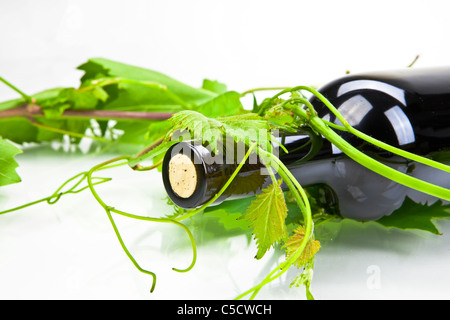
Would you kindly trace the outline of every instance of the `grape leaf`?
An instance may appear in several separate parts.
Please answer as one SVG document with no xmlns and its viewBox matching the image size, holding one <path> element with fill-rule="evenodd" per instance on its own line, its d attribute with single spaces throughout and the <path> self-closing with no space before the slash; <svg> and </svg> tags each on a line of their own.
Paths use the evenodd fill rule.
<svg viewBox="0 0 450 320">
<path fill-rule="evenodd" d="M 236 115 L 244 113 L 245 111 L 240 100 L 240 94 L 234 91 L 229 91 L 219 95 L 208 101 L 198 106 L 195 110 L 196 111 L 208 117 L 214 117 L 212 118 L 221 117 Z"/>
<path fill-rule="evenodd" d="M 313 265 L 315 264 L 307 264 L 302 272 L 291 282 L 290 287 L 294 286 L 296 287 L 305 286 L 306 292 L 306 296 L 308 300 L 314 300 L 314 298 L 310 290 L 310 285 L 312 280 L 313 274 Z"/>
<path fill-rule="evenodd" d="M 388 228 L 409 229 L 417 229 L 427 231 L 436 234 L 440 234 L 439 230 L 432 221 L 434 219 L 450 217 L 450 204 L 444 204 L 440 199 L 431 205 L 416 203 L 408 197 L 406 197 L 401 207 L 388 216 L 386 216 L 376 221 L 378 223 Z"/>
<path fill-rule="evenodd" d="M 28 119 L 19 117 L 12 117 L 10 118 L 4 118 L 0 119 L 0 136 L 11 141 L 18 144 L 22 144 L 26 142 L 38 142 L 40 141 L 38 137 L 39 129 L 32 125 Z M 34 94 L 33 97 L 38 105 L 44 105 L 49 103 L 57 98 L 62 88 L 55 88 L 53 89 L 47 90 Z M 22 98 L 0 102 L 0 110 L 8 110 L 25 104 L 27 102 Z"/>
<path fill-rule="evenodd" d="M 192 138 L 198 141 L 202 141 L 203 144 L 209 143 L 212 152 L 216 152 L 218 140 L 220 139 L 223 134 L 223 125 L 218 121 L 212 118 L 209 118 L 200 113 L 189 110 L 185 110 L 177 113 L 172 116 L 171 119 L 173 125 L 167 136 L 168 138 L 172 138 L 175 131 L 180 130 L 181 132 L 186 131 L 190 133 Z"/>
<path fill-rule="evenodd" d="M 156 83 L 166 87 L 168 91 L 172 93 L 188 104 L 193 104 L 198 105 L 207 101 L 216 96 L 217 94 L 208 90 L 198 88 L 194 88 L 159 72 L 135 66 L 114 61 L 102 58 L 92 58 L 77 68 L 85 72 L 80 81 L 85 81 L 89 79 L 93 79 L 101 77 L 118 77 L 136 80 Z M 136 89 L 133 93 L 137 93 Z M 130 95 L 128 98 L 132 98 Z"/>
<path fill-rule="evenodd" d="M 305 231 L 304 227 L 300 225 L 294 232 L 294 233 L 286 242 L 283 246 L 286 251 L 287 258 L 296 253 L 304 239 L 305 235 Z M 299 267 L 301 267 L 307 264 L 314 256 L 318 251 L 320 249 L 320 245 L 319 241 L 310 238 L 307 242 L 305 247 L 303 251 L 294 263 Z"/>
<path fill-rule="evenodd" d="M 250 221 L 258 248 L 256 256 L 257 259 L 261 259 L 268 250 L 277 242 L 281 240 L 285 240 L 287 236 L 287 232 L 285 224 L 285 220 L 287 215 L 287 209 L 281 185 L 282 181 L 281 178 L 277 183 L 273 183 L 266 188 L 262 190 L 262 193 L 256 196 L 255 200 L 253 200 L 245 213 L 240 219 L 245 219 Z"/>
<path fill-rule="evenodd" d="M 234 141 L 248 144 L 250 141 L 258 143 L 263 149 L 267 148 L 267 144 L 271 141 L 268 123 L 255 114 L 247 113 L 233 116 L 216 118 L 210 118 L 199 112 L 191 110 L 186 110 L 175 113 L 171 118 L 173 126 L 166 136 L 169 140 L 176 131 L 187 131 L 191 134 L 190 138 L 200 141 L 204 144 L 208 144 L 212 152 L 216 152 L 218 148 L 218 143 L 222 142 L 224 136 L 233 137 Z M 262 135 L 259 129 L 266 129 Z"/>
<path fill-rule="evenodd" d="M 216 206 L 211 206 L 205 209 L 204 212 L 208 217 L 213 217 L 217 218 L 219 222 L 223 225 L 226 230 L 231 230 L 238 229 L 243 231 L 247 231 L 249 227 L 249 222 L 246 220 L 239 219 L 248 206 L 250 201 L 229 200 L 224 202 L 220 205 Z"/>
<path fill-rule="evenodd" d="M 33 94 L 32 98 L 36 99 L 36 104 L 40 105 L 47 101 L 51 100 L 57 97 L 59 93 L 63 88 L 52 88 L 54 89 L 50 89 L 46 90 Z M 17 99 L 9 100 L 1 102 L 0 105 L 0 110 L 6 110 L 14 108 L 24 104 L 26 102 L 24 98 L 19 98 Z"/>
<path fill-rule="evenodd" d="M 266 150 L 267 150 L 271 140 L 270 132 L 269 131 L 270 127 L 267 121 L 257 115 L 253 113 L 240 114 L 242 115 L 224 117 L 216 119 L 223 123 L 227 135 L 233 137 L 236 142 L 242 142 L 247 144 L 251 141 L 258 142 L 259 146 Z"/>
<path fill-rule="evenodd" d="M 37 142 L 38 129 L 31 124 L 27 119 L 23 118 L 5 118 L 0 120 L 0 136 L 4 138 L 14 142 L 20 144 L 27 142 Z"/>
<path fill-rule="evenodd" d="M 15 170 L 18 166 L 17 162 L 15 161 L 14 156 L 22 152 L 22 151 L 9 142 L 1 138 L 0 139 L 0 186 L 2 186 L 11 184 L 16 183 L 21 181 L 21 179 Z"/>
<path fill-rule="evenodd" d="M 92 86 L 87 90 L 71 88 L 67 88 L 60 91 L 58 99 L 63 102 L 71 102 L 73 105 L 73 109 L 94 109 L 99 101 L 99 100 L 105 102 L 108 96 L 104 89 L 98 86 Z"/>
<path fill-rule="evenodd" d="M 202 107 L 202 112 L 211 117 L 223 116 L 240 113 L 243 109 L 239 99 L 239 94 L 235 92 L 222 92 L 227 86 L 215 81 L 204 81 L 205 88 L 195 88 L 155 71 L 100 58 L 93 58 L 77 68 L 84 71 L 79 88 L 57 88 L 48 90 L 32 95 L 37 108 L 41 107 L 42 115 L 38 113 L 31 119 L 23 117 L 7 117 L 0 119 L 0 136 L 16 143 L 21 144 L 27 142 L 40 142 L 56 140 L 61 140 L 65 134 L 73 133 L 71 142 L 76 143 L 80 141 L 79 136 L 85 134 L 87 129 L 95 129 L 89 119 L 68 119 L 61 117 L 66 110 L 107 110 L 175 113 L 187 109 Z M 149 131 L 150 121 L 113 119 L 115 122 L 109 122 L 105 119 L 99 119 L 101 137 L 109 139 L 109 133 L 113 132 L 118 146 L 124 144 L 137 149 L 152 143 L 155 133 Z M 7 110 L 19 107 L 25 107 L 27 103 L 24 98 L 0 102 L 0 110 Z M 157 126 L 153 125 L 150 130 L 154 131 Z M 217 100 L 207 103 L 219 95 Z"/>
<path fill-rule="evenodd" d="M 227 87 L 226 85 L 215 80 L 204 79 L 203 81 L 202 88 L 210 91 L 216 93 L 221 94 L 227 92 Z"/>
</svg>

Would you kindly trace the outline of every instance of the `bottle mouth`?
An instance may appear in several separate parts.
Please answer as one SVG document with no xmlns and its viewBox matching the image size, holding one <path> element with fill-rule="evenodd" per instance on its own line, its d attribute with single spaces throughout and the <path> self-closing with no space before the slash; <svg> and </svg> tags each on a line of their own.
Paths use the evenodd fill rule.
<svg viewBox="0 0 450 320">
<path fill-rule="evenodd" d="M 170 159 L 168 166 L 168 176 L 171 189 L 181 198 L 188 198 L 193 195 L 197 186 L 197 174 L 195 166 L 191 158 L 184 154 L 178 153 Z"/>
<path fill-rule="evenodd" d="M 162 169 L 163 184 L 170 199 L 174 204 L 184 209 L 191 209 L 196 208 L 203 204 L 205 199 L 206 187 L 206 167 L 201 153 L 202 149 L 196 146 L 186 142 L 179 142 L 170 147 L 166 153 L 163 160 Z"/>
</svg>

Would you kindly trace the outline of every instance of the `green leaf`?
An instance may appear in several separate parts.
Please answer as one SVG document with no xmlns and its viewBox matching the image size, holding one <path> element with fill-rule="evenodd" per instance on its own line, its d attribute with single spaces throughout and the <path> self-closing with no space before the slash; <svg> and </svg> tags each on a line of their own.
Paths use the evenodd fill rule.
<svg viewBox="0 0 450 320">
<path fill-rule="evenodd" d="M 229 91 L 221 94 L 206 102 L 198 106 L 195 110 L 196 111 L 208 117 L 212 117 L 213 118 L 230 116 L 234 115 L 238 115 L 244 113 L 245 111 L 241 102 L 239 93 L 233 91 Z"/>
<path fill-rule="evenodd" d="M 200 141 L 205 145 L 208 144 L 212 152 L 216 152 L 218 148 L 218 144 L 222 142 L 225 136 L 233 138 L 237 142 L 241 142 L 248 144 L 250 141 L 258 143 L 261 148 L 266 148 L 270 141 L 269 127 L 267 122 L 255 114 L 249 113 L 233 116 L 218 118 L 210 118 L 196 111 L 184 110 L 173 115 L 170 119 L 173 125 L 172 129 L 167 134 L 166 139 L 170 139 L 176 131 L 180 131 L 182 136 L 184 131 L 191 133 L 189 139 Z M 260 129 L 266 129 L 261 136 Z"/>
<path fill-rule="evenodd" d="M 276 105 L 265 112 L 264 117 L 270 121 L 276 127 L 283 127 L 286 125 L 292 125 L 294 121 L 294 116 L 290 110 L 283 108 L 278 105 Z"/>
<path fill-rule="evenodd" d="M 256 199 L 255 197 L 245 197 L 247 198 L 229 200 L 225 201 L 218 205 L 213 205 L 208 207 L 204 209 L 204 213 L 208 215 L 208 216 L 213 215 L 218 217 L 222 217 L 221 221 L 226 229 L 231 229 L 238 228 L 246 230 L 251 226 L 248 220 L 240 219 L 241 217 L 250 205 L 252 201 Z"/>
<path fill-rule="evenodd" d="M 376 222 L 388 228 L 409 229 L 416 229 L 430 232 L 434 234 L 440 234 L 439 230 L 432 221 L 434 219 L 450 217 L 450 204 L 443 205 L 441 199 L 430 205 L 417 203 L 407 197 L 406 197 L 404 202 L 400 208 L 396 210 L 390 215 L 377 220 Z"/>
<path fill-rule="evenodd" d="M 202 88 L 209 91 L 219 94 L 225 93 L 227 91 L 227 87 L 226 85 L 215 80 L 204 79 L 203 81 Z"/>
<path fill-rule="evenodd" d="M 42 110 L 45 116 L 46 117 L 50 119 L 60 117 L 64 111 L 65 110 L 70 108 L 71 107 L 70 104 L 57 104 L 52 106 L 44 108 Z"/>
<path fill-rule="evenodd" d="M 99 87 L 94 87 L 89 90 L 78 89 L 72 88 L 67 88 L 61 91 L 59 95 L 59 101 L 65 103 L 69 102 L 73 105 L 73 109 L 95 109 L 95 108 L 99 100 L 106 99 L 104 95 L 108 96 L 105 91 Z M 103 90 L 104 94 L 100 93 Z"/>
<path fill-rule="evenodd" d="M 209 90 L 198 88 L 194 88 L 188 85 L 159 72 L 140 67 L 135 66 L 114 61 L 102 58 L 94 58 L 89 60 L 77 68 L 85 72 L 85 73 L 81 80 L 84 81 L 89 79 L 93 79 L 101 77 L 118 77 L 142 81 L 153 82 L 164 86 L 175 95 L 188 104 L 195 104 L 197 105 L 205 102 L 217 95 Z"/>
<path fill-rule="evenodd" d="M 257 195 L 255 200 L 253 200 L 245 213 L 241 218 L 250 221 L 257 244 L 258 250 L 256 257 L 257 259 L 261 259 L 268 250 L 277 242 L 281 240 L 285 240 L 287 236 L 285 221 L 287 214 L 287 209 L 281 185 L 282 181 L 281 178 L 277 183 L 269 185 L 267 188 L 263 189 L 261 194 Z"/>
<path fill-rule="evenodd" d="M 19 106 L 25 103 L 25 99 L 21 98 L 19 98 L 17 99 L 9 100 L 1 102 L 0 105 L 0 111 L 4 110 L 8 110 Z"/>
<path fill-rule="evenodd" d="M 0 186 L 2 186 L 20 182 L 21 180 L 15 169 L 19 166 L 13 157 L 18 154 L 22 152 L 22 151 L 9 142 L 1 138 L 0 139 Z"/>
<path fill-rule="evenodd" d="M 173 125 L 167 136 L 168 138 L 172 138 L 175 131 L 188 131 L 193 139 L 200 141 L 204 144 L 209 143 L 212 152 L 217 152 L 217 144 L 223 135 L 223 127 L 222 123 L 212 118 L 209 118 L 200 113 L 194 111 L 186 110 L 177 113 L 172 116 L 171 119 Z"/>
<path fill-rule="evenodd" d="M 43 116 L 35 116 L 36 122 L 61 130 L 84 134 L 85 129 L 90 127 L 90 119 L 82 119 L 74 121 L 58 118 L 67 110 L 109 110 L 175 113 L 182 110 L 201 106 L 206 115 L 224 116 L 237 113 L 243 110 L 238 93 L 226 93 L 220 94 L 218 99 L 210 103 L 206 104 L 217 96 L 219 91 L 223 90 L 224 85 L 213 81 L 206 81 L 205 85 L 208 89 L 192 87 L 163 74 L 155 71 L 100 58 L 89 60 L 78 68 L 84 71 L 79 88 L 57 88 L 43 91 L 32 96 L 36 100 L 36 104 L 42 108 Z M 43 128 L 38 128 L 24 118 L 0 118 L 0 135 L 16 143 L 51 141 L 62 138 L 63 134 Z M 154 135 L 148 128 L 151 122 L 143 121 L 128 121 L 116 119 L 116 123 L 110 123 L 114 129 L 123 130 L 124 134 L 119 138 L 118 143 L 137 147 L 143 145 L 148 145 Z M 20 106 L 27 102 L 22 98 L 0 103 L 0 110 L 6 110 Z M 106 134 L 107 121 L 102 120 L 102 133 Z M 158 126 L 153 124 L 152 132 Z M 169 127 L 164 126 L 167 132 Z"/>
<path fill-rule="evenodd" d="M 50 141 L 60 139 L 63 135 L 63 134 L 40 127 L 36 127 L 37 131 L 36 138 L 36 142 Z M 65 130 L 64 121 L 50 119 L 42 118 L 40 120 L 39 118 L 39 123 L 53 128 Z"/>
<path fill-rule="evenodd" d="M 263 119 L 256 114 L 252 113 L 248 113 L 239 115 L 220 118 L 216 119 L 223 123 L 226 131 L 226 135 L 233 137 L 236 142 L 240 141 L 247 144 L 251 141 L 258 143 L 260 147 L 267 150 L 268 145 L 270 141 L 270 128 L 268 122 Z"/>
<path fill-rule="evenodd" d="M 245 209 L 245 207 L 243 211 L 234 210 L 226 207 L 216 208 L 211 207 L 212 210 L 205 211 L 205 215 L 207 212 L 207 217 L 213 217 L 217 218 L 219 223 L 221 223 L 226 230 L 233 230 L 238 229 L 243 231 L 247 231 L 249 227 L 249 222 L 245 220 L 241 220 L 242 213 Z"/>
<path fill-rule="evenodd" d="M 172 126 L 171 120 L 170 122 L 168 118 L 168 120 L 160 121 L 156 121 L 151 123 L 145 136 L 147 143 L 152 143 L 163 137 L 167 134 L 167 132 L 171 130 Z"/>
<path fill-rule="evenodd" d="M 37 142 L 37 136 L 38 132 L 37 128 L 32 125 L 26 118 L 5 118 L 0 120 L 0 136 L 4 138 L 14 142 L 20 144 L 27 142 Z"/>
<path fill-rule="evenodd" d="M 41 106 L 46 103 L 46 102 L 51 101 L 56 98 L 59 94 L 60 91 L 64 89 L 65 88 L 55 88 L 47 90 L 45 90 L 37 93 L 32 96 L 36 100 L 36 104 L 40 105 Z M 6 110 L 11 109 L 15 107 L 17 107 L 25 103 L 26 101 L 22 98 L 17 98 L 19 99 L 15 99 L 6 101 L 0 103 L 0 111 L 2 110 Z"/>
<path fill-rule="evenodd" d="M 305 286 L 306 292 L 306 296 L 308 300 L 314 300 L 314 298 L 310 290 L 310 286 L 313 276 L 313 264 L 308 264 L 302 272 L 294 279 L 290 285 L 290 287 L 294 286 L 297 287 L 301 286 Z"/>
<path fill-rule="evenodd" d="M 306 265 L 313 258 L 320 248 L 320 242 L 311 238 L 307 240 L 306 245 L 303 250 L 299 257 L 296 259 L 295 263 L 298 267 L 302 267 Z M 283 247 L 286 251 L 287 258 L 296 253 L 299 249 L 301 245 L 305 238 L 305 231 L 304 227 L 299 225 L 292 236 L 288 239 Z"/>
<path fill-rule="evenodd" d="M 268 176 L 261 174 L 259 169 L 255 169 L 254 171 L 250 173 L 243 176 L 236 176 L 229 186 L 229 190 L 233 190 L 233 193 L 240 194 L 253 194 L 259 190 L 264 184 Z"/>
<path fill-rule="evenodd" d="M 146 145 L 150 144 L 146 137 L 147 133 L 152 122 L 138 121 L 119 121 L 113 128 L 124 131 L 122 133 L 118 140 L 121 143 L 125 143 L 139 145 Z"/>
</svg>

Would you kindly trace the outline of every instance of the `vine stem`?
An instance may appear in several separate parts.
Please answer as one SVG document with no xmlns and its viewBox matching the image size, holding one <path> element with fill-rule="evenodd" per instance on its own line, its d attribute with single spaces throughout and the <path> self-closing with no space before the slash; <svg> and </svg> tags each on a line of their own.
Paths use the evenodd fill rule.
<svg viewBox="0 0 450 320">
<path fill-rule="evenodd" d="M 368 135 L 352 127 L 337 109 L 320 93 L 316 90 L 306 86 L 298 86 L 291 89 L 294 90 L 305 90 L 310 92 L 322 101 L 326 106 L 336 117 L 343 125 L 343 127 L 336 125 L 332 127 L 342 131 L 346 131 L 364 140 L 385 150 L 403 157 L 408 158 L 414 161 L 431 166 L 442 171 L 450 172 L 450 166 L 444 164 L 418 155 L 392 146 Z M 312 115 L 315 114 L 314 108 L 308 100 L 301 98 L 293 98 L 292 100 L 305 104 L 312 113 Z"/>
<path fill-rule="evenodd" d="M 312 105 L 307 99 L 296 97 L 284 101 L 280 106 L 287 108 L 287 105 L 297 103 L 306 105 L 307 111 L 297 105 L 290 108 L 293 113 L 300 117 L 305 124 L 307 124 L 320 133 L 328 140 L 349 157 L 360 164 L 381 175 L 406 186 L 442 199 L 450 201 L 450 190 L 416 178 L 398 171 L 370 157 L 358 150 L 340 136 L 327 125 L 325 121 L 318 117 Z M 339 129 L 345 128 L 345 130 L 364 140 L 390 152 L 417 162 L 448 172 L 450 172 L 450 167 L 442 163 L 396 148 L 369 136 L 352 127 L 331 103 L 322 95 L 318 91 L 306 86 L 298 86 L 278 93 L 275 97 L 287 92 L 293 91 L 304 90 L 309 91 L 321 100 L 332 112 L 340 120 L 344 127 L 338 126 L 334 128 Z M 272 96 L 271 100 L 275 99 Z"/>
<path fill-rule="evenodd" d="M 51 118 L 56 120 L 75 119 L 85 119 L 108 120 L 165 120 L 170 118 L 174 113 L 153 112 L 135 111 L 102 110 L 65 110 L 61 115 Z M 44 113 L 41 106 L 34 104 L 24 104 L 17 107 L 0 111 L 0 118 L 8 118 L 17 117 L 32 118 L 45 117 Z"/>
<path fill-rule="evenodd" d="M 247 90 L 241 93 L 241 97 L 242 97 L 248 94 L 259 91 L 264 91 L 281 90 L 287 89 L 290 87 L 258 87 L 260 88 L 256 88 L 248 90 Z"/>
<path fill-rule="evenodd" d="M 450 190 L 416 178 L 400 172 L 372 158 L 361 152 L 354 147 L 326 125 L 317 115 L 311 115 L 301 108 L 297 107 L 292 109 L 295 114 L 303 118 L 305 122 L 309 123 L 312 127 L 320 133 L 340 150 L 352 159 L 360 164 L 381 175 L 406 186 L 442 199 L 450 201 Z"/>
<path fill-rule="evenodd" d="M 100 170 L 105 166 L 109 165 L 115 162 L 126 160 L 127 162 L 133 159 L 131 156 L 119 156 L 99 164 L 91 168 L 86 175 L 88 185 L 91 192 L 97 201 L 104 209 L 113 228 L 117 238 L 122 248 L 130 260 L 140 272 L 150 275 L 153 280 L 150 292 L 153 292 L 156 284 L 156 274 L 153 272 L 142 268 L 128 249 L 123 240 L 116 224 L 112 216 L 112 212 L 119 214 L 126 217 L 140 220 L 153 222 L 172 223 L 183 228 L 189 237 L 193 248 L 193 256 L 191 264 L 186 269 L 173 268 L 174 271 L 181 272 L 186 272 L 192 269 L 195 264 L 197 256 L 197 252 L 194 239 L 189 229 L 181 223 L 172 219 L 166 218 L 157 218 L 147 217 L 131 214 L 107 205 L 101 198 L 96 191 L 92 182 L 92 175 L 95 171 Z"/>
<path fill-rule="evenodd" d="M 80 193 L 88 188 L 88 186 L 85 186 L 77 190 L 76 189 L 86 178 L 87 172 L 82 172 L 70 178 L 63 183 L 54 193 L 49 196 L 40 199 L 12 208 L 6 210 L 0 211 L 0 215 L 16 211 L 39 203 L 46 202 L 49 204 L 55 204 L 63 195 Z M 96 185 L 110 181 L 112 179 L 108 178 L 94 177 L 91 179 L 100 180 L 92 184 Z M 62 191 L 63 188 L 78 177 L 81 177 L 75 184 L 66 191 Z M 107 169 L 118 166 L 124 164 L 116 164 L 101 168 L 101 170 Z"/>
<path fill-rule="evenodd" d="M 113 140 L 95 136 L 91 136 L 75 132 L 65 130 L 58 128 L 45 125 L 40 123 L 33 120 L 34 121 L 30 121 L 33 126 L 49 131 L 54 132 L 65 135 L 67 135 L 79 138 L 87 138 L 98 141 L 111 143 Z"/>
<path fill-rule="evenodd" d="M 32 101 L 32 97 L 31 97 L 13 85 L 5 79 L 1 77 L 0 78 L 0 82 L 2 82 L 9 87 L 21 95 L 26 101 L 31 103 Z"/>
<path fill-rule="evenodd" d="M 265 153 L 276 162 L 279 167 L 278 173 L 291 191 L 292 191 L 297 203 L 301 209 L 305 223 L 305 236 L 296 252 L 270 272 L 264 279 L 264 280 L 254 287 L 239 295 L 236 299 L 238 300 L 251 293 L 252 293 L 250 299 L 253 300 L 262 287 L 266 285 L 270 282 L 278 278 L 286 272 L 295 262 L 303 252 L 313 233 L 313 228 L 312 215 L 309 201 L 305 192 L 296 179 L 282 162 L 274 155 L 269 153 Z"/>
<path fill-rule="evenodd" d="M 157 120 L 161 121 L 169 119 L 174 113 L 147 112 L 129 111 L 103 110 L 65 110 L 61 115 L 51 118 L 54 120 L 65 120 L 69 119 L 76 120 L 85 120 L 89 119 L 102 120 L 115 120 L 130 121 L 135 120 L 148 121 Z M 18 117 L 27 119 L 34 126 L 48 131 L 79 138 L 87 138 L 103 142 L 111 143 L 113 140 L 86 134 L 65 130 L 55 127 L 49 126 L 39 122 L 39 118 L 46 117 L 41 107 L 33 102 L 9 109 L 0 111 L 0 119 L 14 118 Z"/>
</svg>

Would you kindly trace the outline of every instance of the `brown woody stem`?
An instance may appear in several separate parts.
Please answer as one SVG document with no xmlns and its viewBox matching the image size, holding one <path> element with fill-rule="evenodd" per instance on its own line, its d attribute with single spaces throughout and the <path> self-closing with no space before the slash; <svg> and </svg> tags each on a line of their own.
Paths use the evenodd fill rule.
<svg viewBox="0 0 450 320">
<path fill-rule="evenodd" d="M 171 117 L 173 113 L 151 112 L 125 111 L 104 110 L 65 110 L 60 116 L 54 119 L 86 119 L 109 120 L 164 120 Z M 0 118 L 24 117 L 29 119 L 39 116 L 44 116 L 44 113 L 41 107 L 35 104 L 27 104 L 14 108 L 0 111 Z"/>
</svg>

